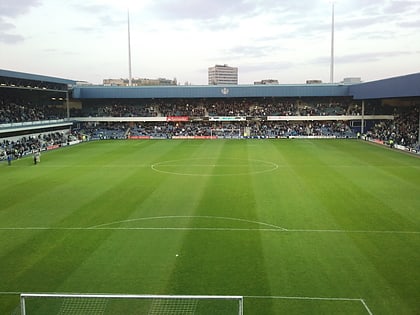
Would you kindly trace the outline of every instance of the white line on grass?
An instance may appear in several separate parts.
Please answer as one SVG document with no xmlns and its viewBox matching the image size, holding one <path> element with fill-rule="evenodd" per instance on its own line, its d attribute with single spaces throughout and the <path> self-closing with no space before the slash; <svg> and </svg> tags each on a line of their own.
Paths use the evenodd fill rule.
<svg viewBox="0 0 420 315">
<path fill-rule="evenodd" d="M 91 228 L 103 227 L 116 224 L 147 220 L 168 219 L 210 219 L 225 220 L 236 221 L 255 224 L 265 226 L 272 228 L 268 230 L 275 230 L 288 231 L 285 228 L 275 225 L 263 222 L 256 221 L 237 218 L 228 217 L 212 216 L 157 216 L 155 217 L 148 217 L 132 219 L 125 220 L 112 222 L 93 226 Z M 253 230 L 255 229 L 250 229 Z"/>
<path fill-rule="evenodd" d="M 76 164 L 71 164 L 66 165 L 62 164 L 46 164 L 44 163 L 41 168 L 88 168 L 90 169 L 99 168 L 150 168 L 150 164 L 123 164 L 119 165 L 115 164 L 108 164 L 100 165 L 94 164 L 90 165 Z M 34 167 L 33 164 L 15 164 L 12 166 L 19 168 L 30 168 Z"/>
<path fill-rule="evenodd" d="M 249 164 L 211 164 L 205 163 L 207 164 L 190 164 L 186 165 L 174 164 L 168 164 L 160 165 L 158 166 L 165 167 L 186 167 L 184 166 L 191 167 L 236 167 L 249 167 Z"/>
<path fill-rule="evenodd" d="M 310 297 L 288 296 L 244 296 L 244 298 L 257 299 L 276 299 L 297 300 L 308 300 L 339 301 L 349 301 L 358 302 L 362 304 L 366 311 L 369 315 L 373 315 L 372 311 L 369 308 L 364 300 L 365 299 L 355 298 L 348 298 L 326 297 Z"/>
<path fill-rule="evenodd" d="M 161 230 L 174 231 L 246 231 L 269 232 L 295 233 L 299 232 L 306 233 L 304 232 L 317 233 L 350 233 L 383 234 L 397 234 L 416 235 L 420 234 L 420 231 L 366 231 L 334 230 L 291 230 L 275 228 L 228 228 L 206 227 L 0 227 L 0 231 L 5 231 L 34 230 L 32 231 L 41 230 L 49 230 L 53 231 L 68 230 L 87 231 L 110 230 L 128 231 L 133 230 L 144 230 L 157 231 Z"/>
<path fill-rule="evenodd" d="M 332 301 L 349 301 L 360 302 L 363 306 L 369 315 L 373 315 L 372 311 L 370 309 L 367 305 L 364 299 L 358 298 L 350 298 L 328 297 L 317 297 L 297 296 L 243 296 L 244 298 L 255 299 L 274 299 L 297 300 L 309 300 Z M 11 291 L 7 291 L 5 292 L 0 292 L 0 295 L 19 295 L 22 293 L 20 292 Z M 103 293 L 95 293 L 95 295 L 103 295 Z M 88 293 L 84 293 L 82 294 L 86 294 Z M 54 294 L 56 293 L 51 293 Z"/>
<path fill-rule="evenodd" d="M 288 229 L 275 225 L 263 222 L 230 217 L 210 216 L 156 216 L 154 217 L 147 217 L 117 221 L 86 227 L 0 227 L 0 230 L 160 230 L 201 231 L 248 231 L 271 232 L 309 233 L 348 233 L 371 234 L 408 234 L 416 235 L 420 234 L 420 231 L 377 230 L 350 230 L 328 229 Z M 249 223 L 267 227 L 265 228 L 245 228 L 223 227 L 170 227 L 166 226 L 154 227 L 119 227 L 121 226 L 112 227 L 112 225 L 142 221 L 153 220 L 172 219 L 198 219 L 202 219 L 223 220 Z"/>
<path fill-rule="evenodd" d="M 370 315 L 373 315 L 372 311 L 371 311 L 365 302 L 364 299 L 362 299 L 360 300 L 363 305 L 367 311 Z"/>
<path fill-rule="evenodd" d="M 361 301 L 361 299 L 357 298 L 347 298 L 327 297 L 316 297 L 296 296 L 244 296 L 245 298 L 264 299 L 282 299 L 301 300 L 320 300 L 339 301 Z"/>
<path fill-rule="evenodd" d="M 136 230 L 140 230 L 163 231 L 199 231 L 271 231 L 275 232 L 280 230 L 274 229 L 240 228 L 228 228 L 194 227 L 98 227 L 93 228 L 73 227 L 16 227 L 14 228 L 0 228 L 0 230 L 10 231 L 19 230 L 34 230 L 32 231 L 41 230 L 49 230 L 53 231 L 68 230 L 86 231 L 88 230 L 92 231 L 105 230 L 119 230 L 123 231 Z"/>
<path fill-rule="evenodd" d="M 229 161 L 235 161 L 232 163 L 220 163 L 216 164 L 212 163 L 191 163 L 191 161 L 209 160 L 208 156 L 207 158 L 201 158 L 185 159 L 165 161 L 158 162 L 151 165 L 151 169 L 157 172 L 162 173 L 175 175 L 188 176 L 202 176 L 206 177 L 211 176 L 233 176 L 252 175 L 275 171 L 275 170 L 279 168 L 279 165 L 273 162 L 266 161 L 260 160 L 249 159 L 227 158 L 222 160 Z M 263 165 L 267 165 L 270 167 L 263 170 L 257 171 L 239 172 L 235 172 L 224 174 L 211 174 L 180 172 L 166 171 L 158 168 L 161 167 L 171 166 L 182 167 L 194 166 L 203 167 L 233 167 L 249 165 L 249 163 L 245 164 L 239 164 L 234 162 L 239 161 L 257 162 Z"/>
<path fill-rule="evenodd" d="M 326 229 L 287 229 L 287 232 L 294 232 L 315 233 L 359 233 L 363 234 L 363 233 L 384 234 L 420 234 L 420 231 L 409 231 L 387 230 L 342 230 L 334 229 L 330 230 Z"/>
<path fill-rule="evenodd" d="M 0 292 L 0 295 L 19 295 L 22 293 L 20 292 Z"/>
</svg>

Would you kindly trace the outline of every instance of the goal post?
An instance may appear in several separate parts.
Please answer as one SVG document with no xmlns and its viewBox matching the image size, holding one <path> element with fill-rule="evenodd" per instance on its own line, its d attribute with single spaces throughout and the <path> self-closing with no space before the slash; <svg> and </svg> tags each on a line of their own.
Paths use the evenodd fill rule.
<svg viewBox="0 0 420 315">
<path fill-rule="evenodd" d="M 80 315 L 106 315 L 110 314 L 115 315 L 119 314 L 130 315 L 130 314 L 165 315 L 195 314 L 200 315 L 214 314 L 227 315 L 243 315 L 243 296 L 207 295 L 140 295 L 118 294 L 75 294 L 53 293 L 22 293 L 20 296 L 21 315 L 39 315 L 44 314 L 71 315 L 75 314 Z"/>
<path fill-rule="evenodd" d="M 211 128 L 210 131 L 210 135 L 211 137 L 216 136 L 221 138 L 234 139 L 241 139 L 244 135 L 244 129 L 238 128 Z"/>
</svg>

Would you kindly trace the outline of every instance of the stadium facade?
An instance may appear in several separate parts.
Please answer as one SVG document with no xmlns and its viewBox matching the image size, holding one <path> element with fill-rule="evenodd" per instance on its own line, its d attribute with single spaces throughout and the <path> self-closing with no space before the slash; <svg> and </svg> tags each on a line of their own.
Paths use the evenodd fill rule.
<svg viewBox="0 0 420 315">
<path fill-rule="evenodd" d="M 365 115 L 365 110 L 374 104 L 390 103 L 394 106 L 404 105 L 419 106 L 420 102 L 420 73 L 355 84 L 298 84 L 276 85 L 219 85 L 197 86 L 132 86 L 128 87 L 79 85 L 77 81 L 34 74 L 4 70 L 0 70 L 0 97 L 6 98 L 10 95 L 20 95 L 30 99 L 35 104 L 51 103 L 52 101 L 66 109 L 65 119 L 56 121 L 52 120 L 19 124 L 0 124 L 0 137 L 29 133 L 35 130 L 53 130 L 64 126 L 68 127 L 77 122 L 128 122 L 151 121 L 159 122 L 168 121 L 168 117 L 142 117 L 130 115 L 130 117 L 100 117 L 96 116 L 86 117 L 71 115 L 71 108 L 83 108 L 83 106 L 119 103 L 135 104 L 139 106 L 160 100 L 164 102 L 193 102 L 199 100 L 207 100 L 207 102 L 257 100 L 261 105 L 274 99 L 286 99 L 296 103 L 302 100 L 324 100 L 329 99 L 350 101 L 359 104 L 362 108 L 361 114 L 346 116 L 277 116 L 259 117 L 260 120 L 288 121 L 292 120 L 305 121 L 351 121 L 354 126 L 360 126 L 359 131 L 364 132 L 365 120 L 369 121 L 390 120 L 394 119 L 393 115 L 369 116 Z M 240 117 L 240 121 L 251 119 L 258 120 L 254 117 Z M 194 120 L 209 120 L 209 117 L 202 117 Z M 190 119 L 183 117 L 184 121 Z"/>
</svg>

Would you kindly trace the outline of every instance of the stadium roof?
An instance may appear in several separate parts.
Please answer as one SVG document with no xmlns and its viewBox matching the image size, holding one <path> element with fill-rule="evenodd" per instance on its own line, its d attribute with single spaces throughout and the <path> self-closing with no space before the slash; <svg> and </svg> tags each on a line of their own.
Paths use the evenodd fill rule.
<svg viewBox="0 0 420 315">
<path fill-rule="evenodd" d="M 73 98 L 80 99 L 117 99 L 156 98 L 219 98 L 282 97 L 287 97 L 344 96 L 348 96 L 348 92 L 349 86 L 325 84 L 315 85 L 308 84 L 306 85 L 228 85 L 194 86 L 166 86 L 118 87 L 92 86 L 74 87 Z"/>
<path fill-rule="evenodd" d="M 198 86 L 147 86 L 125 87 L 101 86 L 76 86 L 76 81 L 48 76 L 25 73 L 0 69 L 0 77 L 29 80 L 59 84 L 74 85 L 73 94 L 73 98 L 78 99 L 142 99 L 165 98 L 217 98 L 286 97 L 325 97 L 348 96 L 358 100 L 367 99 L 401 98 L 410 97 L 420 97 L 420 73 L 417 73 L 369 82 L 351 85 L 335 84 L 311 84 L 289 85 L 220 85 Z"/>
<path fill-rule="evenodd" d="M 390 98 L 415 97 L 420 97 L 420 73 L 413 74 L 374 81 L 350 86 L 349 90 L 349 94 L 353 96 L 356 99 L 367 99 Z"/>
<path fill-rule="evenodd" d="M 26 73 L 13 71 L 0 69 L 0 77 L 28 80 L 35 81 L 54 83 L 58 84 L 62 84 L 73 85 L 77 83 L 75 82 L 77 81 L 60 78 L 41 75 L 33 74 Z"/>
<path fill-rule="evenodd" d="M 179 86 L 163 86 L 123 87 L 89 86 L 75 87 L 73 97 L 77 99 L 134 99 L 163 98 L 218 98 L 283 97 L 324 97 L 347 96 L 360 100 L 365 99 L 376 99 L 410 97 L 420 97 L 420 73 L 408 75 L 375 81 L 352 85 L 334 84 L 312 84 L 290 85 L 243 85 Z"/>
</svg>

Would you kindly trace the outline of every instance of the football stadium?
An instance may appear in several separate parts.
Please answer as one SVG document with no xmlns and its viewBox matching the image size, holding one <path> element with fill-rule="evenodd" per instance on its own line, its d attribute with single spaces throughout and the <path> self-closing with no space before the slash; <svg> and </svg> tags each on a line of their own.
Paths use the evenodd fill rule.
<svg viewBox="0 0 420 315">
<path fill-rule="evenodd" d="M 355 84 L 170 86 L 82 86 L 71 80 L 0 69 L 0 314 L 349 314 L 420 314 L 420 140 L 419 135 L 420 73 Z"/>
</svg>

